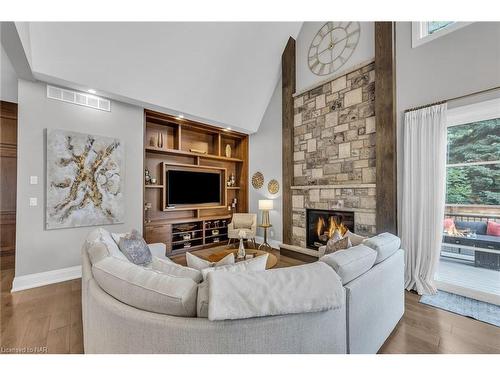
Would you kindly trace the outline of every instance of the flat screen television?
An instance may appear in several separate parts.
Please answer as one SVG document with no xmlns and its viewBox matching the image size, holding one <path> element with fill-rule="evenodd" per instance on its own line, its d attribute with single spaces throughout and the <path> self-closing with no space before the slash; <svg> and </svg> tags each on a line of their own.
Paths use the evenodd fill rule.
<svg viewBox="0 0 500 375">
<path fill-rule="evenodd" d="M 221 199 L 221 174 L 216 172 L 201 172 L 177 170 L 169 170 L 166 172 L 167 190 L 167 206 L 184 205 L 197 205 L 213 203 L 218 205 L 222 204 Z"/>
</svg>

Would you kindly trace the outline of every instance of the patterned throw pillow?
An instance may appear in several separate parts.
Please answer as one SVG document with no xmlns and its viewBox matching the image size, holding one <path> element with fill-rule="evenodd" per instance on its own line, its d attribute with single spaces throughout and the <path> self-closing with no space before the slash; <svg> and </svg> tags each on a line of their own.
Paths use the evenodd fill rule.
<svg viewBox="0 0 500 375">
<path fill-rule="evenodd" d="M 350 241 L 349 237 L 345 237 L 341 239 L 336 241 L 333 238 L 328 241 L 326 246 L 325 255 L 333 253 L 339 250 L 343 250 L 352 247 L 351 241 Z"/>
<path fill-rule="evenodd" d="M 127 258 L 131 262 L 135 264 L 144 266 L 150 264 L 152 260 L 152 255 L 149 248 L 146 243 L 137 230 L 132 230 L 130 234 L 120 237 L 119 243 L 118 245 L 121 251 Z"/>
</svg>

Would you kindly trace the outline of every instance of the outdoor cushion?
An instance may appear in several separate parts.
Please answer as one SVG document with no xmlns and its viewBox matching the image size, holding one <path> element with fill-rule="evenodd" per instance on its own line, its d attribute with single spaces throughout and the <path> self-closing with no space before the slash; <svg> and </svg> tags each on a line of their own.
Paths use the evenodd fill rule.
<svg viewBox="0 0 500 375">
<path fill-rule="evenodd" d="M 331 254 L 327 254 L 318 260 L 327 264 L 334 269 L 335 272 L 340 276 L 343 286 L 368 271 L 373 265 L 377 256 L 377 252 L 366 246 L 362 245 L 358 245 L 348 249 L 337 251 Z"/>
<path fill-rule="evenodd" d="M 455 224 L 457 229 L 461 230 L 468 229 L 475 231 L 477 235 L 478 234 L 484 235 L 487 231 L 487 223 L 483 221 L 456 221 Z"/>
<path fill-rule="evenodd" d="M 377 257 L 375 261 L 375 265 L 381 262 L 396 252 L 400 247 L 401 242 L 400 238 L 392 234 L 388 233 L 383 233 L 376 236 L 370 238 L 364 241 L 363 244 L 371 248 L 377 252 Z"/>
<path fill-rule="evenodd" d="M 500 236 L 500 223 L 497 223 L 492 221 L 488 221 L 487 226 L 487 235 L 496 236 Z"/>
</svg>

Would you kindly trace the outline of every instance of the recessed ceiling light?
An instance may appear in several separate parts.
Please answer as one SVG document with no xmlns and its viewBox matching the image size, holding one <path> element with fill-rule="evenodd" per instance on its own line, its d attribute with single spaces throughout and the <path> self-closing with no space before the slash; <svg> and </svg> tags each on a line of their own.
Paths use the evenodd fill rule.
<svg viewBox="0 0 500 375">
<path fill-rule="evenodd" d="M 181 114 L 180 113 L 177 117 L 180 119 L 183 119 L 185 117 Z"/>
<path fill-rule="evenodd" d="M 87 91 L 92 94 L 96 94 L 96 90 L 92 89 L 88 89 Z"/>
<path fill-rule="evenodd" d="M 231 130 L 231 127 L 228 127 L 224 130 L 229 131 Z"/>
</svg>

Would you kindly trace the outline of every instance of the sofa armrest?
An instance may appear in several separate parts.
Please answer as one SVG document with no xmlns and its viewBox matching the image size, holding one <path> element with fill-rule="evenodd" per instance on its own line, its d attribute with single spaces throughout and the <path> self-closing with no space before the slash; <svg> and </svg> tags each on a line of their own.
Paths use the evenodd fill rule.
<svg viewBox="0 0 500 375">
<path fill-rule="evenodd" d="M 152 244 L 148 244 L 148 246 L 150 250 L 152 255 L 157 257 L 161 259 L 167 258 L 166 253 L 166 245 L 163 243 L 154 243 Z"/>
</svg>

